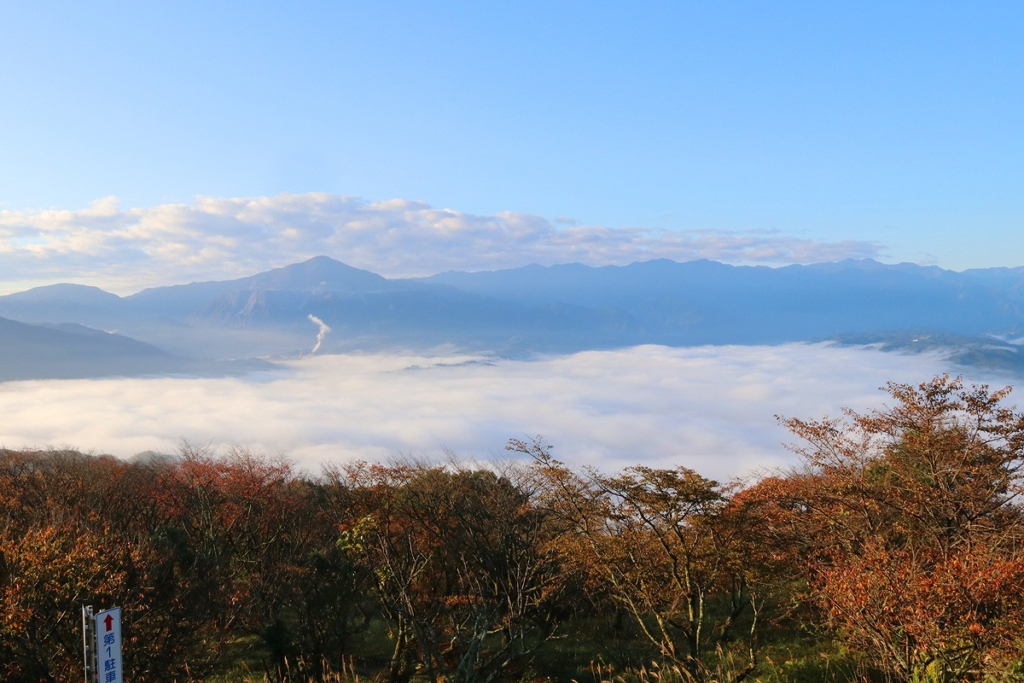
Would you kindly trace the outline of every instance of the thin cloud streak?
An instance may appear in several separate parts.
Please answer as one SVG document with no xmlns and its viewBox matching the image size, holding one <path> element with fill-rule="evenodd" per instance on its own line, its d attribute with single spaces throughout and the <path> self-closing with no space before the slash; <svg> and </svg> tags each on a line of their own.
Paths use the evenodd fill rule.
<svg viewBox="0 0 1024 683">
<path fill-rule="evenodd" d="M 290 363 L 287 372 L 248 379 L 131 379 L 0 383 L 0 444 L 10 447 L 69 445 L 125 457 L 144 450 L 174 451 L 184 439 L 194 444 L 237 444 L 270 453 L 285 452 L 311 473 L 323 463 L 363 459 L 379 461 L 402 453 L 437 457 L 445 447 L 468 457 L 502 456 L 507 439 L 542 434 L 554 445 L 557 457 L 575 465 L 587 464 L 610 470 L 638 462 L 664 467 L 686 466 L 722 480 L 792 463 L 795 457 L 782 446 L 791 439 L 773 416 L 821 417 L 847 406 L 860 410 L 880 406 L 886 397 L 877 389 L 887 381 L 920 382 L 947 368 L 937 356 L 898 354 L 822 345 L 793 344 L 771 347 L 703 347 L 678 349 L 648 345 L 620 351 L 587 352 L 541 360 L 484 362 L 470 357 L 431 358 L 387 355 L 317 355 Z"/>
<path fill-rule="evenodd" d="M 121 208 L 115 198 L 104 198 L 78 210 L 0 210 L 0 290 L 61 280 L 91 284 L 126 295 L 147 286 L 239 277 L 324 254 L 354 266 L 395 277 L 430 275 L 445 270 L 486 270 L 540 264 L 579 262 L 591 265 L 622 264 L 664 257 L 680 261 L 705 258 L 740 264 L 782 265 L 879 256 L 880 244 L 853 240 L 824 242 L 772 232 L 736 232 L 583 226 L 520 212 L 502 212 L 486 217 L 402 199 L 368 202 L 352 196 L 314 193 L 297 195 L 224 199 L 201 197 L 191 204 L 166 204 L 148 208 Z"/>
<path fill-rule="evenodd" d="M 316 338 L 315 344 L 311 350 L 310 355 L 315 354 L 318 352 L 327 334 L 331 332 L 331 328 L 318 317 L 310 313 L 307 318 L 316 325 L 317 325 L 319 329 Z"/>
</svg>

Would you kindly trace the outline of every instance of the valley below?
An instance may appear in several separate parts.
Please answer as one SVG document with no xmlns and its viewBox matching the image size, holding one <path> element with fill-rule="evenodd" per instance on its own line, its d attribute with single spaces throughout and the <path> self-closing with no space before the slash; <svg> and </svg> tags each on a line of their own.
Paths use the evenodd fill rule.
<svg viewBox="0 0 1024 683">
<path fill-rule="evenodd" d="M 323 256 L 246 278 L 154 288 L 123 297 L 92 287 L 61 283 L 0 297 L 0 444 L 12 448 L 64 445 L 127 457 L 143 451 L 173 453 L 185 443 L 215 446 L 237 444 L 291 457 L 312 472 L 325 462 L 385 459 L 409 454 L 432 457 L 447 450 L 483 460 L 500 453 L 507 438 L 544 435 L 570 462 L 617 466 L 632 462 L 685 464 L 718 477 L 740 476 L 792 462 L 775 416 L 814 415 L 869 405 L 886 381 L 915 382 L 945 372 L 998 386 L 1012 384 L 1024 367 L 1021 346 L 1024 271 L 1003 269 L 959 273 L 928 267 L 857 261 L 780 268 L 736 267 L 708 261 L 652 261 L 621 267 L 533 266 L 505 271 L 440 274 L 426 279 L 388 279 Z"/>
</svg>

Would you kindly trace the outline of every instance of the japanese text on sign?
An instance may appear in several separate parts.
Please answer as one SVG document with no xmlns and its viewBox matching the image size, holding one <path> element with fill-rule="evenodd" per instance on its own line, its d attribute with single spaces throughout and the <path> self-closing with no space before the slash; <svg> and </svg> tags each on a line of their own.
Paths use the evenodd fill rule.
<svg viewBox="0 0 1024 683">
<path fill-rule="evenodd" d="M 121 611 L 119 607 L 96 613 L 94 619 L 96 639 L 97 679 L 99 683 L 123 683 L 123 668 L 121 648 Z"/>
</svg>

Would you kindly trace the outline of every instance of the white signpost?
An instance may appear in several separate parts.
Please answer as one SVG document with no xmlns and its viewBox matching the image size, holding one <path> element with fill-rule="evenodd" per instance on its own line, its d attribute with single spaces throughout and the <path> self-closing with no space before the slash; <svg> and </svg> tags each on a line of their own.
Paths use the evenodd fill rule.
<svg viewBox="0 0 1024 683">
<path fill-rule="evenodd" d="M 123 674 L 123 664 L 121 648 L 121 608 L 115 608 L 102 611 L 92 616 L 90 608 L 83 608 L 83 621 L 92 627 L 94 635 L 94 648 L 92 653 L 86 652 L 86 678 L 99 683 L 124 683 Z"/>
</svg>

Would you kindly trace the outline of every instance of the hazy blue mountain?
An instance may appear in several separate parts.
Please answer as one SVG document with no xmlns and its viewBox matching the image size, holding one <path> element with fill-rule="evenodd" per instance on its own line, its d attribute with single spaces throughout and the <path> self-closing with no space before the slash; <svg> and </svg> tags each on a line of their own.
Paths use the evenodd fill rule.
<svg viewBox="0 0 1024 683">
<path fill-rule="evenodd" d="M 196 328 L 242 331 L 257 335 L 275 331 L 280 334 L 291 334 L 292 349 L 311 346 L 318 328 L 308 318 L 313 315 L 333 328 L 324 348 L 352 348 L 436 345 L 455 341 L 465 344 L 494 346 L 506 343 L 516 322 L 525 323 L 523 306 L 488 299 L 441 285 L 428 285 L 406 280 L 390 280 L 321 256 L 308 261 L 236 281 L 149 290 L 128 299 L 152 302 L 160 297 L 162 311 L 171 310 L 173 296 L 188 303 L 174 309 L 185 314 L 181 318 Z M 553 332 L 562 324 L 556 315 L 545 321 Z"/>
<path fill-rule="evenodd" d="M 101 310 L 118 304 L 120 297 L 93 286 L 63 283 L 39 287 L 26 291 L 9 295 L 5 298 L 10 302 L 20 302 L 28 306 L 52 305 L 59 307 L 81 307 L 97 310 Z"/>
<path fill-rule="evenodd" d="M 907 330 L 871 333 L 855 333 L 836 336 L 833 341 L 842 345 L 853 346 L 872 346 L 882 351 L 916 354 L 933 352 L 937 353 L 953 364 L 996 371 L 1001 374 L 1024 374 L 1024 348 L 1021 344 L 989 336 L 975 336 Z"/>
<path fill-rule="evenodd" d="M 367 293 L 392 290 L 401 287 L 409 287 L 404 281 L 393 281 L 371 272 L 355 268 L 325 256 L 317 256 L 304 262 L 269 271 L 235 282 L 236 288 L 255 290 L 272 290 L 333 292 L 341 294 Z"/>
<path fill-rule="evenodd" d="M 221 375 L 274 368 L 272 364 L 261 361 L 227 362 L 200 361 L 178 357 L 155 347 L 121 335 L 111 334 L 72 323 L 48 324 L 30 324 L 0 318 L 0 381 L 31 379 L 70 378 L 172 374 Z"/>
<path fill-rule="evenodd" d="M 428 348 L 441 345 L 455 345 L 465 349 L 489 351 L 505 355 L 516 355 L 539 351 L 573 351 L 583 348 L 601 348 L 632 343 L 631 324 L 617 316 L 567 304 L 532 306 L 482 296 L 443 286 L 412 286 L 406 284 L 393 290 L 355 294 L 285 290 L 240 291 L 223 295 L 193 316 L 193 322 L 247 329 L 257 333 L 269 330 L 291 330 L 309 341 L 314 330 L 309 317 L 314 315 L 332 328 L 325 342 L 324 350 L 402 348 Z"/>
<path fill-rule="evenodd" d="M 249 299 L 244 294 L 271 291 L 316 292 L 330 292 L 350 294 L 384 291 L 403 286 L 371 272 L 355 268 L 324 256 L 318 256 L 304 262 L 272 270 L 242 279 L 150 288 L 125 298 L 128 306 L 135 313 L 183 318 L 198 314 L 204 316 L 203 312 L 231 306 L 240 299 Z"/>
<path fill-rule="evenodd" d="M 25 292 L 0 297 L 0 315 L 24 322 L 70 322 L 120 333 L 184 356 L 208 359 L 232 359 L 299 352 L 312 346 L 316 330 L 303 313 L 292 310 L 273 309 L 264 317 L 245 310 L 245 302 L 261 300 L 269 292 L 276 303 L 279 293 L 287 293 L 286 300 L 300 292 L 314 299 L 322 293 L 362 294 L 398 289 L 423 289 L 423 285 L 405 281 L 393 282 L 373 273 L 351 267 L 326 257 L 316 257 L 305 262 L 240 279 L 151 288 L 123 298 L 92 287 L 66 284 L 36 288 Z"/>
<path fill-rule="evenodd" d="M 1024 302 L 1019 291 L 1024 275 L 992 278 L 906 264 L 887 266 L 870 260 L 778 268 L 732 266 L 710 261 L 677 262 L 656 260 L 628 265 L 591 268 L 577 264 L 475 273 L 449 272 L 426 278 L 425 282 L 447 284 L 471 292 L 530 305 L 565 303 L 603 310 L 617 310 L 636 319 L 645 339 L 671 344 L 768 343 L 823 339 L 850 332 L 910 329 L 925 329 L 964 334 L 1018 334 L 1022 329 Z"/>
<path fill-rule="evenodd" d="M 98 319 L 120 320 L 169 318 L 183 320 L 211 306 L 221 297 L 226 295 L 235 297 L 244 292 L 283 291 L 327 292 L 351 294 L 418 288 L 423 286 L 407 281 L 392 281 L 371 272 L 354 268 L 329 258 L 320 256 L 301 263 L 234 280 L 205 282 L 150 288 L 123 298 L 95 287 L 75 284 L 50 285 L 0 297 L 0 315 L 26 321 L 94 322 Z"/>
<path fill-rule="evenodd" d="M 676 344 L 755 344 L 864 338 L 888 348 L 926 335 L 930 344 L 958 350 L 960 362 L 1016 366 L 1015 345 L 1004 341 L 993 346 L 993 334 L 1008 339 L 1024 336 L 1024 268 L 984 269 L 957 273 L 932 266 L 888 265 L 866 260 L 773 268 L 732 266 L 705 260 L 682 263 L 659 259 L 622 266 L 590 267 L 578 264 L 527 267 L 489 272 L 449 272 L 422 279 L 390 280 L 323 256 L 241 279 L 153 288 L 122 298 L 91 287 L 55 284 L 0 298 L 0 315 L 24 322 L 73 323 L 112 330 L 182 356 L 223 359 L 309 352 L 320 327 L 309 319 L 312 315 L 330 326 L 322 351 L 447 347 L 509 355 L 619 347 L 643 343 Z"/>
<path fill-rule="evenodd" d="M 64 322 L 84 324 L 96 327 L 107 327 L 106 322 L 116 322 L 123 314 L 124 310 L 122 298 L 93 286 L 63 283 L 34 288 L 30 290 L 0 297 L 0 315 L 24 322 Z"/>
<path fill-rule="evenodd" d="M 535 306 L 483 296 L 446 285 L 405 280 L 390 280 L 324 257 L 317 258 L 243 279 L 154 288 L 120 299 L 115 297 L 100 311 L 69 305 L 62 309 L 50 306 L 34 315 L 33 320 L 54 320 L 57 313 L 74 322 L 98 323 L 183 354 L 222 357 L 292 353 L 310 349 L 318 329 L 308 318 L 312 314 L 333 328 L 323 349 L 431 347 L 444 344 L 508 354 L 615 346 L 633 343 L 635 323 L 618 314 L 562 303 Z M 8 311 L 7 297 L 0 297 L 0 315 Z"/>
</svg>

